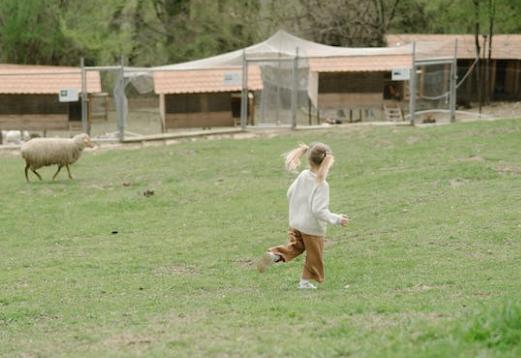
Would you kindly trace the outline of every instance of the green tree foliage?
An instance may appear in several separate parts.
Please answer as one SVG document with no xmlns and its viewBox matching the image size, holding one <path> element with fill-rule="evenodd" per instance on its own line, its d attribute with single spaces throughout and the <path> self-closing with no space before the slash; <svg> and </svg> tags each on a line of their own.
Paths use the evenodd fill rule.
<svg viewBox="0 0 521 358">
<path fill-rule="evenodd" d="M 110 0 L 0 0 L 0 61 L 16 63 L 66 64 L 77 65 L 81 56 L 85 57 L 88 64 L 115 64 L 123 56 L 128 64 L 140 66 L 160 65 L 196 59 L 238 49 L 264 39 L 279 29 L 285 29 L 299 36 L 331 45 L 352 46 L 381 46 L 386 32 L 405 33 L 474 33 L 473 0 L 370 0 L 366 1 L 340 0 Z M 521 0 L 492 0 L 495 5 L 494 33 L 510 33 L 521 32 Z M 481 4 L 480 21 L 483 34 L 489 31 L 489 0 L 478 0 Z"/>
<path fill-rule="evenodd" d="M 111 64 L 118 63 L 121 56 L 128 56 L 132 47 L 132 17 L 131 6 L 135 2 L 122 0 L 91 0 L 87 1 L 75 0 L 69 0 L 67 9 L 61 13 L 59 27 L 64 36 L 78 48 L 82 56 L 86 57 L 86 64 Z"/>
<path fill-rule="evenodd" d="M 0 60 L 5 62 L 43 64 L 70 64 L 72 59 L 78 61 L 78 55 L 73 44 L 69 42 L 59 28 L 59 14 L 65 12 L 65 1 L 55 0 L 42 1 L 38 0 L 0 0 Z"/>
<path fill-rule="evenodd" d="M 474 5 L 473 0 L 463 0 L 459 1 L 447 0 L 404 0 L 399 5 L 395 19 L 390 28 L 390 31 L 398 33 L 447 33 L 451 34 L 462 33 L 468 33 L 473 34 L 475 28 Z M 521 1 L 517 0 L 493 0 L 495 4 L 495 33 L 516 33 L 521 32 Z M 480 6 L 480 21 L 482 30 L 488 29 L 489 13 L 489 0 L 479 0 Z M 484 30 L 482 34 L 487 34 Z"/>
</svg>

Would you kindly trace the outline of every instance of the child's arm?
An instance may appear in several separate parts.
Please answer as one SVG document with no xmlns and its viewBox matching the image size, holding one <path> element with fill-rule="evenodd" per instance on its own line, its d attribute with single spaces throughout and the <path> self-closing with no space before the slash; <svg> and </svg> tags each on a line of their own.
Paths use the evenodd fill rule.
<svg viewBox="0 0 521 358">
<path fill-rule="evenodd" d="M 347 217 L 333 213 L 328 209 L 329 203 L 329 187 L 327 183 L 321 183 L 316 187 L 312 197 L 311 209 L 314 216 L 323 221 L 330 223 L 330 224 L 343 225 L 347 224 Z"/>
<path fill-rule="evenodd" d="M 340 225 L 344 226 L 348 224 L 349 223 L 349 219 L 346 215 L 342 214 L 340 214 L 341 218 L 340 221 Z"/>
</svg>

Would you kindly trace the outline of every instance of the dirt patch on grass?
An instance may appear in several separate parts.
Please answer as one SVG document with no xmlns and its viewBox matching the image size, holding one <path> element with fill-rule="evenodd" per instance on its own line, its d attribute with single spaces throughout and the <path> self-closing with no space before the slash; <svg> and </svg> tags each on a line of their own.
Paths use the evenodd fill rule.
<svg viewBox="0 0 521 358">
<path fill-rule="evenodd" d="M 19 357 L 22 358 L 35 358 L 40 356 L 39 354 L 31 352 L 24 352 L 20 353 Z"/>
<path fill-rule="evenodd" d="M 494 168 L 495 171 L 502 174 L 506 174 L 521 175 L 521 166 L 514 165 L 510 164 L 500 164 Z"/>
<path fill-rule="evenodd" d="M 428 285 L 423 283 L 419 283 L 413 286 L 402 288 L 396 288 L 396 291 L 402 292 L 411 293 L 425 292 L 433 290 L 442 289 L 443 287 L 444 286 L 436 285 Z"/>
<path fill-rule="evenodd" d="M 250 258 L 246 258 L 244 259 L 237 259 L 229 260 L 232 262 L 238 265 L 243 268 L 251 268 L 256 266 L 257 260 L 255 259 Z"/>
<path fill-rule="evenodd" d="M 459 188 L 465 185 L 468 181 L 468 180 L 457 178 L 453 179 L 452 178 L 449 182 L 450 187 L 453 188 Z"/>
<path fill-rule="evenodd" d="M 194 267 L 182 265 L 167 265 L 156 268 L 153 273 L 158 276 L 179 275 L 189 275 L 196 274 L 196 271 Z"/>
<path fill-rule="evenodd" d="M 370 330 L 383 330 L 404 325 L 409 325 L 413 321 L 427 321 L 431 323 L 446 319 L 446 315 L 438 312 L 400 312 L 402 313 L 384 314 L 379 314 L 375 313 L 363 314 L 354 317 L 353 322 L 354 323 Z"/>
<path fill-rule="evenodd" d="M 410 145 L 417 143 L 420 139 L 418 137 L 414 136 L 410 136 L 406 139 L 406 143 Z"/>
<path fill-rule="evenodd" d="M 143 346 L 143 345 L 147 346 L 153 342 L 153 338 L 148 336 L 143 335 L 139 335 L 128 333 L 124 333 L 112 336 L 105 340 L 104 345 L 111 347 L 136 346 L 140 345 Z"/>
<path fill-rule="evenodd" d="M 482 157 L 478 155 L 472 155 L 462 160 L 467 161 L 472 161 L 481 162 L 486 160 Z"/>
</svg>

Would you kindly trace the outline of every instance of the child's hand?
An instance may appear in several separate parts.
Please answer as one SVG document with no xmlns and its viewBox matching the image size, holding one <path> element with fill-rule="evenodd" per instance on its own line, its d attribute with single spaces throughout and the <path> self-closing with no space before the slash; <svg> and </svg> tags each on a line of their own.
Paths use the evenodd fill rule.
<svg viewBox="0 0 521 358">
<path fill-rule="evenodd" d="M 340 225 L 345 226 L 349 223 L 349 218 L 345 215 L 342 214 L 341 217 L 340 221 Z"/>
</svg>

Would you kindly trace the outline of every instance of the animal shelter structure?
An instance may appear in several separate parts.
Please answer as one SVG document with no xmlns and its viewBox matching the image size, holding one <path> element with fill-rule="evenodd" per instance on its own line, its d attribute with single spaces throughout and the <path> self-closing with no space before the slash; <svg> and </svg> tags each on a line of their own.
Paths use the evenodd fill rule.
<svg viewBox="0 0 521 358">
<path fill-rule="evenodd" d="M 0 64 L 0 130 L 33 130 L 38 131 L 59 130 L 80 130 L 82 125 L 82 107 L 80 99 L 82 86 L 82 77 L 80 68 L 67 67 L 22 65 Z M 106 95 L 101 92 L 101 83 L 99 73 L 92 71 L 87 74 L 85 79 L 88 96 L 87 116 L 89 123 L 95 120 L 107 120 L 106 103 Z"/>
<path fill-rule="evenodd" d="M 229 66 L 220 68 L 193 70 L 165 71 L 154 71 L 154 88 L 160 99 L 160 113 L 163 130 L 178 128 L 234 126 L 240 124 L 242 79 L 242 68 L 235 66 Z M 262 83 L 258 66 L 251 69 L 248 85 L 248 108 L 247 121 L 250 126 L 254 124 L 255 93 L 262 90 Z"/>
<path fill-rule="evenodd" d="M 375 107 L 382 108 L 387 104 L 406 98 L 404 80 L 392 80 L 391 72 L 394 68 L 411 68 L 411 45 L 389 48 L 344 48 L 324 45 L 302 39 L 283 31 L 279 31 L 265 41 L 236 51 L 204 59 L 178 64 L 153 68 L 154 90 L 161 98 L 161 113 L 167 129 L 182 126 L 210 126 L 227 125 L 286 126 L 309 125 L 320 121 L 322 110 L 349 110 Z"/>
<path fill-rule="evenodd" d="M 457 100 L 458 104 L 467 106 L 472 102 L 478 101 L 480 92 L 477 87 L 482 88 L 482 95 L 486 95 L 493 101 L 521 101 L 521 35 L 494 35 L 492 39 L 492 45 L 489 49 L 488 38 L 479 37 L 480 50 L 480 61 L 481 83 L 478 83 L 477 70 L 472 71 L 476 63 L 476 41 L 474 35 L 408 34 L 393 34 L 386 37 L 389 46 L 401 46 L 415 42 L 421 43 L 423 48 L 440 56 L 450 56 L 454 47 L 445 45 L 457 42 L 457 55 L 458 81 L 462 80 L 467 72 L 474 72 L 457 88 Z M 420 77 L 419 91 L 421 95 L 426 89 L 422 82 L 426 75 Z M 487 61 L 490 49 L 490 62 Z"/>
</svg>

